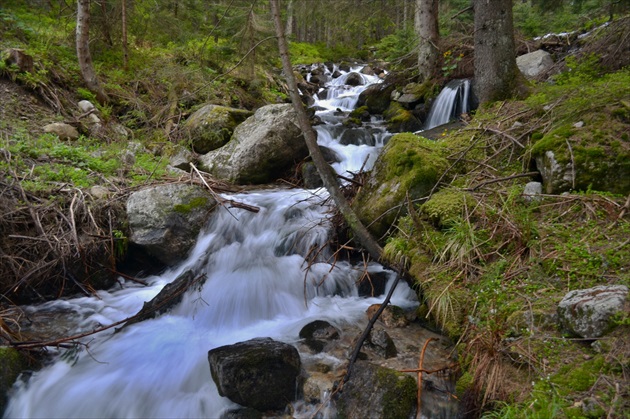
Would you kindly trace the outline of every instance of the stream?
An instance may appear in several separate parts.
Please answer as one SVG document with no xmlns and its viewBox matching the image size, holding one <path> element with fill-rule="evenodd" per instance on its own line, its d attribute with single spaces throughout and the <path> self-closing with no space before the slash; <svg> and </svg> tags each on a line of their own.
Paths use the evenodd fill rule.
<svg viewBox="0 0 630 419">
<path fill-rule="evenodd" d="M 51 312 L 64 313 L 64 333 L 70 335 L 113 323 L 134 315 L 167 284 L 187 269 L 207 275 L 204 285 L 187 291 L 182 302 L 166 314 L 128 327 L 119 333 L 109 330 L 83 339 L 86 345 L 70 349 L 58 349 L 51 364 L 16 383 L 5 414 L 6 418 L 173 418 L 177 417 L 214 418 L 239 406 L 219 395 L 210 374 L 207 356 L 209 349 L 258 337 L 268 337 L 298 346 L 300 328 L 315 320 L 325 320 L 343 330 L 351 330 L 358 335 L 367 322 L 366 311 L 370 305 L 382 303 L 383 297 L 359 297 L 356 283 L 366 268 L 373 273 L 383 272 L 383 267 L 375 263 L 354 265 L 347 261 L 334 259 L 326 245 L 332 233 L 331 214 L 326 191 L 276 188 L 231 195 L 231 199 L 261 208 L 259 214 L 237 209 L 215 211 L 186 261 L 162 274 L 145 278 L 148 287 L 121 278 L 121 285 L 107 291 L 98 291 L 97 296 L 60 300 L 25 309 L 32 314 Z M 391 136 L 377 118 L 366 124 L 369 135 L 364 135 L 365 140 L 343 145 L 339 140 L 345 131 L 339 115 L 353 109 L 361 92 L 370 84 L 381 82 L 377 76 L 362 75 L 365 84 L 353 88 L 344 84 L 347 73 L 329 82 L 316 100 L 317 114 L 324 123 L 316 127 L 319 143 L 335 151 L 340 161 L 332 165 L 338 173 L 346 176 L 372 166 L 380 149 Z M 410 311 L 419 304 L 415 293 L 402 281 L 395 290 L 391 303 Z M 295 401 L 293 417 L 311 417 L 314 408 Z M 312 248 L 324 248 L 310 264 L 305 258 Z M 333 368 L 342 365 L 346 360 L 330 356 L 329 362 Z M 334 408 L 320 411 L 320 416 L 334 417 Z M 405 356 L 417 366 L 417 350 Z M 390 285 L 395 274 L 388 272 Z M 307 360 L 311 355 L 301 354 Z"/>
</svg>

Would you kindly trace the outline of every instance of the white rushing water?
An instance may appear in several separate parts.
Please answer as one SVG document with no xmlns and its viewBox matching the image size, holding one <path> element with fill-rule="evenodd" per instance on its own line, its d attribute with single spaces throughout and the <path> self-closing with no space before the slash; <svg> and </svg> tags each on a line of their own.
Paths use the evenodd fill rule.
<svg viewBox="0 0 630 419">
<path fill-rule="evenodd" d="M 74 311 L 82 320 L 75 331 L 88 330 L 124 319 L 136 313 L 167 284 L 188 268 L 207 276 L 204 285 L 188 291 L 180 304 L 166 314 L 129 326 L 118 334 L 111 330 L 86 338 L 87 348 L 61 353 L 54 363 L 18 384 L 5 413 L 5 417 L 52 418 L 132 418 L 216 417 L 236 405 L 219 395 L 210 375 L 207 354 L 210 349 L 258 337 L 269 337 L 295 344 L 300 328 L 314 320 L 325 320 L 336 325 L 365 323 L 365 311 L 369 305 L 382 302 L 382 298 L 358 298 L 355 283 L 362 270 L 342 261 L 330 264 L 325 251 L 309 268 L 304 256 L 313 248 L 325 246 L 331 226 L 328 220 L 329 208 L 322 204 L 326 194 L 321 190 L 284 189 L 261 191 L 229 196 L 235 200 L 260 207 L 259 214 L 237 209 L 216 211 L 187 260 L 179 266 L 161 275 L 147 278 L 148 287 L 129 282 L 112 290 L 98 292 L 98 298 L 84 297 L 49 303 L 45 307 Z M 347 111 L 365 86 L 351 88 L 334 81 L 326 99 L 318 101 L 323 119 L 334 123 L 317 128 L 321 143 L 335 150 L 341 161 L 335 165 L 338 172 L 355 171 L 367 160 L 370 165 L 386 138 L 385 131 L 374 131 L 374 145 L 339 146 L 333 114 L 338 107 Z M 391 303 L 404 307 L 416 306 L 415 293 L 404 284 L 399 284 Z"/>
<path fill-rule="evenodd" d="M 465 113 L 470 112 L 470 80 L 466 79 L 455 79 L 446 84 L 436 99 L 431 108 L 423 129 L 426 130 L 445 124 Z"/>
</svg>

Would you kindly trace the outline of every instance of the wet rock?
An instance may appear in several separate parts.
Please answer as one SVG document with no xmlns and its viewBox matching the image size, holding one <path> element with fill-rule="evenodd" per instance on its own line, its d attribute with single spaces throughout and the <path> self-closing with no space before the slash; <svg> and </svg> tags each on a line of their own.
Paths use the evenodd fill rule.
<svg viewBox="0 0 630 419">
<path fill-rule="evenodd" d="M 412 416 L 416 407 L 417 393 L 416 380 L 409 376 L 401 374 L 394 370 L 377 366 L 366 362 L 357 362 L 354 367 L 350 379 L 344 386 L 343 390 L 337 402 L 337 407 L 340 417 L 355 418 L 395 418 L 406 419 Z"/>
<path fill-rule="evenodd" d="M 365 82 L 363 78 L 360 74 L 355 72 L 351 72 L 346 76 L 345 83 L 346 84 L 350 86 L 361 86 L 365 84 Z"/>
<path fill-rule="evenodd" d="M 567 293 L 558 306 L 558 313 L 560 326 L 569 333 L 586 338 L 599 338 L 611 331 L 614 326 L 613 319 L 616 314 L 624 310 L 628 294 L 628 287 L 621 285 L 613 286 L 599 286 L 589 289 L 575 290 Z"/>
<path fill-rule="evenodd" d="M 265 106 L 257 110 L 255 114 L 237 127 L 229 143 L 219 149 L 210 152 L 200 158 L 200 166 L 204 170 L 220 179 L 239 184 L 260 184 L 274 181 L 283 175 L 291 166 L 305 158 L 309 153 L 297 122 L 297 116 L 291 104 L 276 104 Z"/>
<path fill-rule="evenodd" d="M 213 349 L 208 352 L 208 356 L 212 378 L 221 396 L 227 397 L 235 403 L 261 411 L 282 409 L 296 398 L 298 381 L 301 368 L 300 357 L 296 348 L 288 344 L 275 341 L 269 338 L 259 338 Z"/>
<path fill-rule="evenodd" d="M 358 285 L 358 290 L 359 296 L 364 297 L 372 297 L 382 295 L 385 293 L 386 285 L 389 278 L 389 273 L 385 271 L 378 272 L 368 272 L 367 275 L 363 276 L 360 281 Z"/>
<path fill-rule="evenodd" d="M 552 58 L 550 53 L 542 50 L 538 50 L 533 52 L 519 56 L 516 60 L 518 68 L 525 77 L 529 79 L 533 79 L 550 69 L 554 64 L 553 58 Z"/>
<path fill-rule="evenodd" d="M 371 114 L 383 114 L 388 108 L 391 101 L 391 95 L 395 88 L 395 86 L 382 83 L 380 84 L 374 84 L 366 88 L 364 91 L 360 93 L 357 103 L 357 107 L 366 106 L 368 110 Z"/>
<path fill-rule="evenodd" d="M 370 131 L 365 129 L 351 128 L 344 131 L 339 140 L 340 145 L 362 145 L 375 146 L 375 140 Z"/>
<path fill-rule="evenodd" d="M 254 409 L 250 408 L 241 408 L 229 410 L 223 413 L 220 417 L 220 419 L 262 419 L 263 417 L 262 413 Z"/>
<path fill-rule="evenodd" d="M 370 332 L 365 342 L 366 348 L 371 350 L 379 357 L 387 359 L 396 357 L 398 353 L 395 343 L 386 331 L 379 327 L 374 327 Z"/>
<path fill-rule="evenodd" d="M 143 248 L 151 255 L 167 265 L 172 265 L 182 260 L 195 243 L 197 237 L 200 230 L 205 223 L 210 211 L 217 204 L 213 197 L 202 187 L 197 185 L 177 184 L 165 184 L 144 189 L 131 194 L 127 202 L 127 215 L 131 232 L 130 242 Z"/>
<path fill-rule="evenodd" d="M 79 138 L 79 133 L 77 129 L 71 125 L 65 123 L 57 122 L 55 123 L 48 124 L 43 127 L 43 131 L 46 133 L 50 133 L 54 134 L 58 136 L 60 140 L 75 140 Z"/>
<path fill-rule="evenodd" d="M 326 321 L 316 320 L 304 326 L 299 333 L 300 339 L 303 339 L 305 345 L 315 352 L 317 353 L 322 351 L 326 345 L 326 341 L 335 340 L 339 339 L 340 334 L 339 330 Z"/>
<path fill-rule="evenodd" d="M 388 305 L 383 311 L 379 317 L 380 321 L 390 328 L 401 328 L 407 326 L 409 322 L 403 309 L 397 306 L 393 305 Z M 381 304 L 373 304 L 368 308 L 367 313 L 368 318 L 372 318 L 375 313 L 381 306 Z"/>
<path fill-rule="evenodd" d="M 25 357 L 19 352 L 16 349 L 7 347 L 0 347 L 0 363 L 2 367 L 0 370 L 0 412 L 4 412 L 5 407 L 8 400 L 8 394 L 13 384 L 16 380 L 19 374 L 26 368 L 27 364 Z"/>
<path fill-rule="evenodd" d="M 252 115 L 252 111 L 231 108 L 213 104 L 209 104 L 199 109 L 188 118 L 184 125 L 184 133 L 188 137 L 193 150 L 198 153 L 203 154 L 216 149 L 226 144 L 230 139 L 236 127 Z"/>
</svg>

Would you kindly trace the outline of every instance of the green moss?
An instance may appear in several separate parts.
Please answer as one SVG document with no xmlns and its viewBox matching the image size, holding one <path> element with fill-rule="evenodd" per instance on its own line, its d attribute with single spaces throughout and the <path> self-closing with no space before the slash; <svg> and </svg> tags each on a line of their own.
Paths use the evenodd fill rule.
<svg viewBox="0 0 630 419">
<path fill-rule="evenodd" d="M 412 377 L 396 372 L 396 371 L 383 368 L 378 368 L 377 373 L 378 387 L 388 388 L 383 395 L 382 403 L 383 407 L 383 418 L 396 419 L 406 419 L 416 403 L 417 393 L 417 386 L 416 382 Z"/>
<path fill-rule="evenodd" d="M 469 371 L 465 371 L 457 381 L 455 387 L 455 393 L 458 397 L 462 398 L 466 391 L 472 387 L 473 383 L 474 376 Z"/>
<path fill-rule="evenodd" d="M 10 389 L 20 373 L 21 373 L 27 364 L 25 359 L 16 349 L 2 346 L 0 346 L 0 365 L 2 365 L 2 369 L 0 369 L 0 412 L 3 412 L 7 401 L 7 393 Z"/>
<path fill-rule="evenodd" d="M 204 207 L 208 202 L 208 197 L 195 197 L 190 200 L 187 204 L 178 204 L 174 206 L 174 211 L 181 214 L 188 214 L 194 210 L 198 208 Z"/>
<path fill-rule="evenodd" d="M 408 195 L 413 199 L 422 197 L 429 193 L 449 165 L 444 155 L 444 148 L 438 143 L 410 133 L 401 133 L 391 138 L 379 158 L 370 178 L 353 203 L 353 207 L 363 222 L 379 237 L 395 222 L 399 215 L 405 213 L 405 207 L 399 209 L 395 207 L 402 205 Z"/>
<path fill-rule="evenodd" d="M 419 127 L 420 123 L 411 111 L 404 108 L 397 102 L 391 102 L 383 115 L 387 121 L 388 129 L 395 132 L 413 131 Z"/>
<path fill-rule="evenodd" d="M 584 361 L 578 364 L 572 364 L 561 367 L 559 371 L 551 377 L 551 382 L 556 385 L 560 395 L 566 395 L 572 392 L 581 392 L 589 390 L 603 371 L 605 360 L 603 356 L 597 356 L 592 359 Z"/>
<path fill-rule="evenodd" d="M 421 210 L 430 220 L 435 225 L 439 227 L 447 227 L 457 218 L 465 215 L 464 211 L 467 206 L 471 211 L 474 204 L 474 198 L 468 193 L 455 189 L 444 189 L 434 194 L 431 199 L 421 206 Z"/>
</svg>

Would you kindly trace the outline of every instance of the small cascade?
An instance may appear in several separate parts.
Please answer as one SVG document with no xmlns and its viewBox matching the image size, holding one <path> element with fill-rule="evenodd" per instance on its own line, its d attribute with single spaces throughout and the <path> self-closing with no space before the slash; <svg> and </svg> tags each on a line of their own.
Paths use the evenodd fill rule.
<svg viewBox="0 0 630 419">
<path fill-rule="evenodd" d="M 451 81 L 445 86 L 436 99 L 430 111 L 424 126 L 424 130 L 428 130 L 448 122 L 471 110 L 470 103 L 470 79 L 457 79 Z"/>
<path fill-rule="evenodd" d="M 219 209 L 212 216 L 186 261 L 169 271 L 145 279 L 148 287 L 121 279 L 121 286 L 107 291 L 98 291 L 98 297 L 83 297 L 52 302 L 43 307 L 31 307 L 26 310 L 63 309 L 80 319 L 72 332 L 86 331 L 122 320 L 135 314 L 167 284 L 189 269 L 205 277 L 204 284 L 187 291 L 179 304 L 166 314 L 132 325 L 117 334 L 112 330 L 89 337 L 89 347 L 59 352 L 55 361 L 26 381 L 17 383 L 4 417 L 79 418 L 125 417 L 217 417 L 238 406 L 220 395 L 211 377 L 207 359 L 208 350 L 258 337 L 268 337 L 297 345 L 300 328 L 315 320 L 325 320 L 336 326 L 364 327 L 368 307 L 382 302 L 382 296 L 359 297 L 357 282 L 367 266 L 337 259 L 327 247 L 332 228 L 328 195 L 323 189 L 295 189 L 268 189 L 232 195 L 228 198 L 261 208 L 258 214 L 235 208 L 229 212 Z M 373 119 L 359 128 L 346 128 L 340 120 L 356 105 L 359 94 L 372 83 L 380 83 L 379 77 L 361 75 L 364 85 L 350 86 L 345 84 L 347 74 L 335 68 L 338 78 L 325 73 L 329 80 L 316 99 L 317 114 L 324 123 L 316 127 L 319 146 L 328 148 L 335 157 L 334 169 L 341 174 L 371 169 L 380 150 L 390 136 L 380 119 Z M 418 305 L 416 293 L 402 281 L 394 292 L 391 303 L 410 310 Z M 302 401 L 295 403 L 293 417 L 335 417 L 335 403 L 328 403 L 316 412 Z M 371 262 L 366 269 L 372 273 L 386 273 L 388 291 L 396 275 Z M 327 354 L 333 363 L 341 365 L 344 361 Z M 360 67 L 351 71 L 359 74 Z"/>
</svg>

